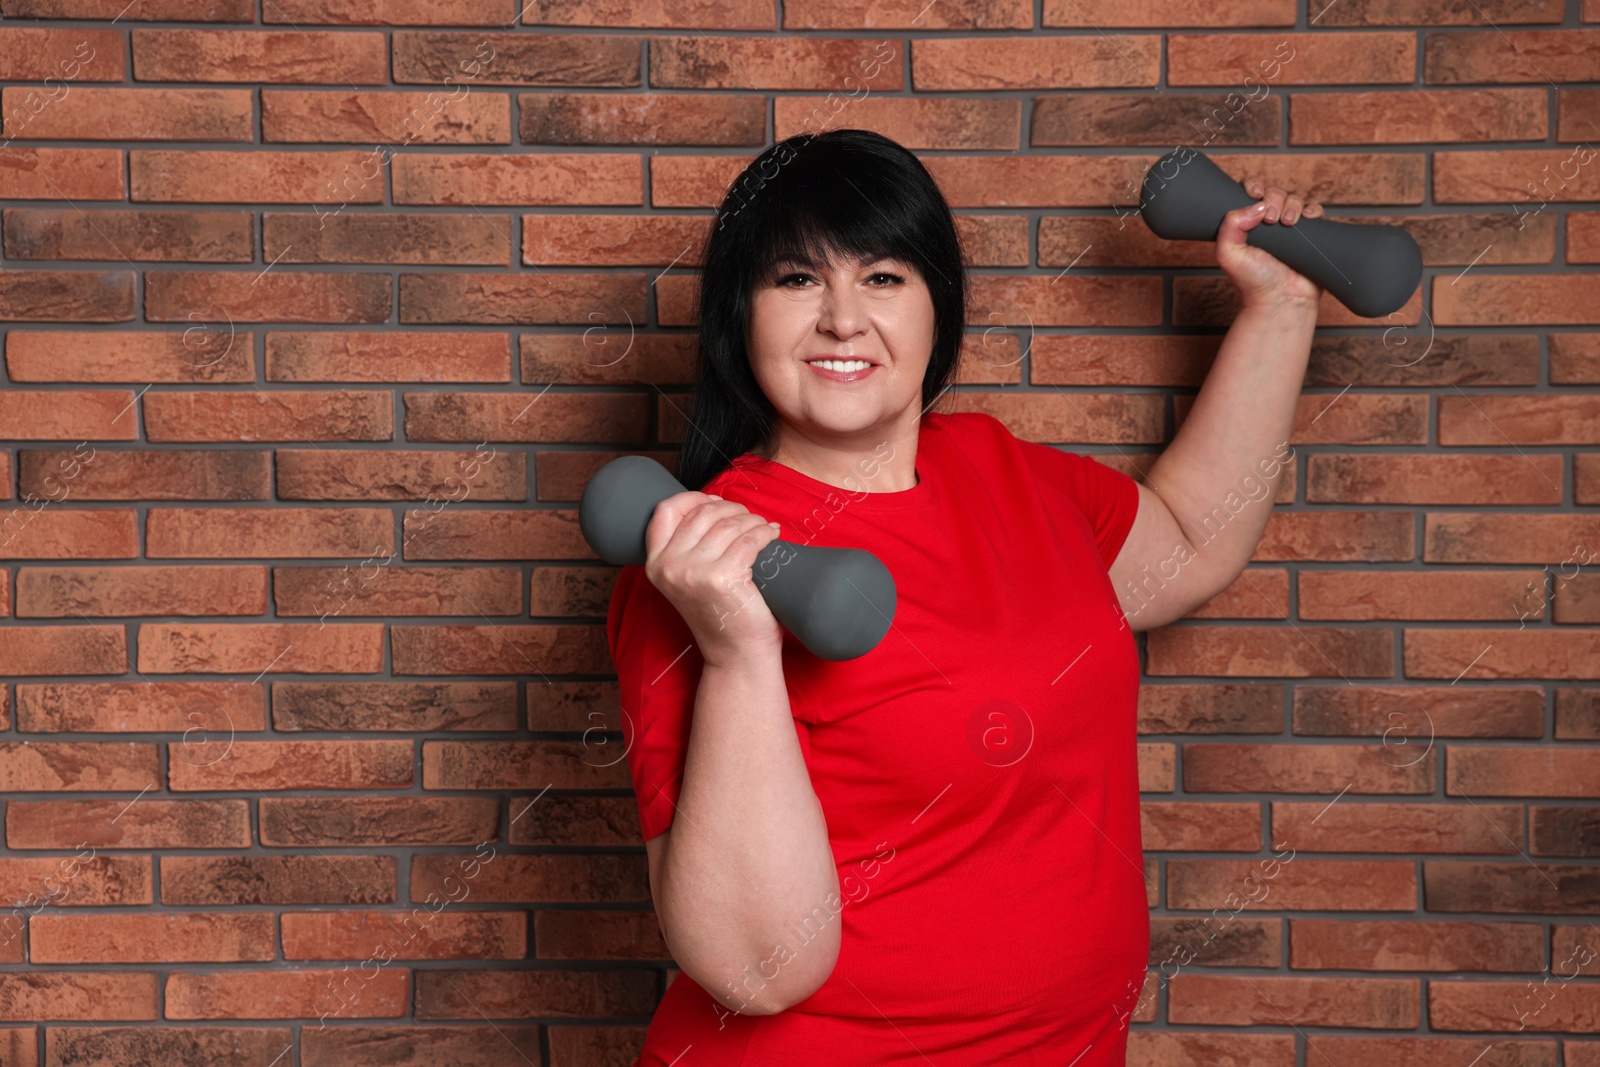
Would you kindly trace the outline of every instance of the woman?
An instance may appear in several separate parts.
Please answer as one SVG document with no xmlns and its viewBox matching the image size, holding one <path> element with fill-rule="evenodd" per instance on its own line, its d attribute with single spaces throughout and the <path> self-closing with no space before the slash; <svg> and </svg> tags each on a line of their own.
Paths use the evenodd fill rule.
<svg viewBox="0 0 1600 1067">
<path fill-rule="evenodd" d="M 1184 425 L 1143 483 L 1089 458 L 1017 439 L 985 413 L 929 413 L 954 376 L 965 317 L 965 274 L 951 211 L 913 154 L 870 131 L 838 130 L 779 143 L 752 163 L 723 204 L 703 262 L 699 377 L 678 473 L 687 490 L 658 505 L 647 530 L 647 563 L 621 571 L 607 619 L 656 912 L 679 974 L 656 1009 L 639 1064 L 666 1065 L 1121 1064 L 1149 953 L 1147 886 L 1140 842 L 1135 727 L 1139 666 L 1133 633 L 1183 616 L 1227 586 L 1242 571 L 1263 531 L 1271 503 L 1212 522 L 1213 510 L 1258 476 L 1274 492 L 1315 325 L 1319 288 L 1243 239 L 1249 228 L 1322 212 L 1279 188 L 1225 218 L 1215 247 L 1244 304 Z M 815 658 L 778 625 L 750 579 L 756 555 L 774 539 L 869 550 L 896 579 L 898 603 L 890 632 L 872 652 L 842 663 Z"/>
</svg>

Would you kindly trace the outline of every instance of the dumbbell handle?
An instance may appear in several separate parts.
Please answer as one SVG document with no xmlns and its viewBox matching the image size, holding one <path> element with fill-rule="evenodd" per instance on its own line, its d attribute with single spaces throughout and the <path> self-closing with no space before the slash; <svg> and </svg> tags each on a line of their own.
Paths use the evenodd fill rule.
<svg viewBox="0 0 1600 1067">
<path fill-rule="evenodd" d="M 1423 263 L 1420 247 L 1407 231 L 1391 224 L 1361 224 L 1302 216 L 1293 225 L 1259 224 L 1246 233 L 1246 243 L 1267 252 L 1324 288 L 1356 315 L 1369 318 L 1383 317 L 1405 305 L 1420 283 Z M 1226 212 L 1255 203 L 1237 181 L 1201 152 L 1184 146 L 1161 157 L 1146 173 L 1141 190 L 1141 216 L 1155 235 L 1170 240 L 1215 240 Z"/>
<path fill-rule="evenodd" d="M 757 555 L 751 578 L 776 619 L 818 658 L 835 661 L 853 659 L 873 649 L 886 634 L 895 612 L 896 593 L 892 575 L 878 558 L 865 550 L 799 545 L 775 538 Z M 643 565 L 647 559 L 645 532 L 658 503 L 686 488 L 656 460 L 637 455 L 620 457 L 602 466 L 590 479 L 579 505 L 580 530 L 595 553 L 608 562 L 620 565 Z"/>
</svg>

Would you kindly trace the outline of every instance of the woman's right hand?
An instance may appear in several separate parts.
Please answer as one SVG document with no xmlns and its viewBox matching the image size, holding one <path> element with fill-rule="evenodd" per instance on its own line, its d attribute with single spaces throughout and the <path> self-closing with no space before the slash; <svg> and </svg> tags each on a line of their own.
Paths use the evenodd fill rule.
<svg viewBox="0 0 1600 1067">
<path fill-rule="evenodd" d="M 646 576 L 679 611 L 691 630 L 706 664 L 730 666 L 749 656 L 781 651 L 782 629 L 754 583 L 751 571 L 760 552 L 780 534 L 776 528 L 741 504 L 694 490 L 674 494 L 658 504 L 646 529 Z"/>
</svg>

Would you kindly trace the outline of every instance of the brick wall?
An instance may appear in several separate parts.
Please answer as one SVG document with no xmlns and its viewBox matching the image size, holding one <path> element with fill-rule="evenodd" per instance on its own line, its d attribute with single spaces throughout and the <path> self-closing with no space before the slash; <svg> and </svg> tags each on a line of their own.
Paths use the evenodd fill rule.
<svg viewBox="0 0 1600 1067">
<path fill-rule="evenodd" d="M 5 357 L 0 402 L 0 784 L 3 790 L 0 1064 L 628 1066 L 671 969 L 653 917 L 601 626 L 612 579 L 578 537 L 574 504 L 589 472 L 621 451 L 673 457 L 692 364 L 696 265 L 712 207 L 747 160 L 776 137 L 841 125 L 874 128 L 918 151 L 948 194 L 971 252 L 976 299 L 957 403 L 1131 472 L 1149 463 L 1182 420 L 1237 306 L 1207 243 L 1160 243 L 1129 212 L 1145 167 L 1180 142 L 1326 203 L 1332 216 L 1395 221 L 1416 235 L 1429 267 L 1419 293 L 1395 316 L 1364 321 L 1326 300 L 1293 438 L 1297 455 L 1251 569 L 1191 620 L 1145 635 L 1141 749 L 1154 949 L 1130 1063 L 1600 1065 L 1599 984 L 1600 630 L 1600 273 L 1600 0 L 1249 0 L 994 0 L 972 3 L 723 0 L 706 4 L 461 0 L 0 0 Z"/>
</svg>

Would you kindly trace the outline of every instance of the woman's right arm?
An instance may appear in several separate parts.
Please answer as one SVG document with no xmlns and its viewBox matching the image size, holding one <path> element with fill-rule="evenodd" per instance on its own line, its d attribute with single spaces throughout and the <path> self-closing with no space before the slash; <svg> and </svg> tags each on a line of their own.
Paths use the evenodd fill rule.
<svg viewBox="0 0 1600 1067">
<path fill-rule="evenodd" d="M 832 972 L 840 947 L 839 886 L 825 820 L 803 759 L 782 670 L 782 632 L 750 578 L 750 566 L 777 531 L 739 504 L 686 492 L 660 504 L 647 533 L 647 575 L 678 608 L 696 638 L 704 663 L 697 691 L 681 787 L 671 827 L 647 841 L 653 902 L 669 949 L 681 970 L 731 1010 L 757 1016 L 779 1012 L 811 995 Z"/>
</svg>

